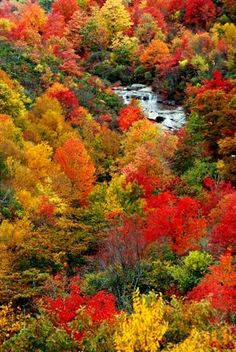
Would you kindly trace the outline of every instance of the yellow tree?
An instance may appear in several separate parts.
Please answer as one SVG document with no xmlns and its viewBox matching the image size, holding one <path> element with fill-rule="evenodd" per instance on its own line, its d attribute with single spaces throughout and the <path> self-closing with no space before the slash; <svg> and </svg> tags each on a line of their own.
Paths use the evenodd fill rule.
<svg viewBox="0 0 236 352">
<path fill-rule="evenodd" d="M 130 315 L 124 314 L 116 331 L 114 337 L 115 348 L 117 352 L 132 352 L 136 351 L 149 352 L 157 352 L 160 347 L 160 342 L 168 327 L 168 323 L 164 320 L 165 306 L 164 302 L 161 297 L 159 298 L 153 293 L 141 296 L 138 290 L 133 294 L 133 313 Z"/>
<path fill-rule="evenodd" d="M 168 181 L 172 176 L 169 163 L 170 158 L 172 157 L 177 146 L 177 137 L 165 132 L 149 121 L 145 119 L 136 122 L 132 125 L 126 134 L 123 141 L 124 155 L 120 160 L 120 166 L 125 174 L 129 176 L 133 174 L 141 173 L 147 177 L 158 177 L 158 183 L 156 186 L 164 186 L 164 181 Z"/>
<path fill-rule="evenodd" d="M 106 0 L 105 4 L 104 4 L 99 13 L 98 18 L 101 22 L 108 30 L 110 34 L 111 38 L 113 38 L 118 32 L 122 32 L 131 26 L 132 23 L 131 20 L 129 13 L 126 9 L 122 1 L 123 0 Z"/>
</svg>

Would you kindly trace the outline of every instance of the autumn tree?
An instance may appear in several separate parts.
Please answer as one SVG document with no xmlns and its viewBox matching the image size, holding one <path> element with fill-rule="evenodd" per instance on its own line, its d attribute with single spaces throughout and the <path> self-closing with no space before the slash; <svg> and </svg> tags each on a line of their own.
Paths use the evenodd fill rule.
<svg viewBox="0 0 236 352">
<path fill-rule="evenodd" d="M 94 166 L 82 142 L 78 139 L 73 138 L 66 141 L 61 147 L 57 148 L 55 155 L 55 161 L 59 164 L 61 168 L 70 180 L 74 183 L 75 187 L 78 197 L 78 199 L 83 205 L 86 204 L 88 197 L 93 188 L 93 184 L 95 180 L 94 174 L 95 170 Z"/>
<path fill-rule="evenodd" d="M 204 28 L 202 29 L 208 28 L 214 20 L 216 15 L 216 8 L 212 0 L 187 0 L 186 3 L 185 22 L 188 24 L 196 26 L 198 28 Z"/>
<path fill-rule="evenodd" d="M 212 230 L 211 234 L 210 243 L 211 248 L 214 253 L 219 253 L 223 252 L 228 249 L 232 251 L 232 253 L 236 253 L 236 245 L 235 241 L 236 231 L 236 220 L 234 214 L 235 214 L 236 200 L 236 191 L 224 197 L 220 202 L 216 208 L 211 211 L 209 222 L 212 224 Z"/>
<path fill-rule="evenodd" d="M 105 4 L 102 7 L 100 11 L 99 16 L 101 23 L 107 28 L 111 38 L 115 36 L 118 32 L 122 32 L 131 26 L 131 20 L 128 12 L 123 4 L 121 0 L 106 0 Z"/>
<path fill-rule="evenodd" d="M 80 11 L 82 10 L 77 10 L 73 15 L 67 25 L 67 29 L 66 36 L 69 41 L 73 43 L 73 47 L 78 51 L 79 51 L 81 44 L 82 39 L 81 35 L 81 31 L 84 26 L 86 25 L 86 20 L 87 22 L 88 18 L 85 12 Z"/>
<path fill-rule="evenodd" d="M 147 209 L 147 225 L 145 234 L 146 240 L 150 243 L 156 241 L 160 244 L 168 245 L 179 255 L 187 254 L 189 250 L 195 250 L 200 248 L 200 240 L 206 235 L 206 223 L 205 219 L 199 216 L 200 205 L 196 200 L 189 197 L 183 197 L 179 199 L 173 194 L 169 192 L 165 192 L 158 195 L 154 195 L 148 200 Z"/>
<path fill-rule="evenodd" d="M 169 55 L 169 49 L 167 44 L 162 41 L 158 39 L 153 39 L 148 46 L 144 51 L 141 56 L 140 58 L 141 62 L 149 67 L 157 66 L 167 59 Z"/>
<path fill-rule="evenodd" d="M 136 103 L 133 103 L 128 106 L 123 108 L 119 111 L 118 121 L 119 127 L 122 131 L 124 131 L 128 130 L 130 126 L 132 126 L 133 123 L 142 119 L 145 118 L 140 106 Z"/>
<path fill-rule="evenodd" d="M 124 155 L 120 160 L 120 166 L 128 179 L 137 180 L 141 180 L 143 177 L 149 180 L 148 182 L 158 189 L 166 188 L 165 187 L 172 177 L 172 173 L 170 169 L 170 164 L 169 162 L 177 146 L 177 137 L 164 132 L 161 128 L 159 128 L 146 119 L 144 119 L 134 123 L 129 129 L 124 137 L 123 143 L 124 151 Z"/>
<path fill-rule="evenodd" d="M 168 328 L 168 324 L 165 320 L 164 316 L 165 308 L 165 304 L 162 298 L 158 298 L 153 292 L 148 295 L 140 295 L 138 290 L 133 293 L 133 311 L 131 315 L 124 314 L 118 325 L 114 336 L 115 348 L 116 352 L 142 351 L 156 352 L 160 347 L 160 343 Z"/>
<path fill-rule="evenodd" d="M 53 2 L 52 9 L 52 14 L 56 14 L 55 13 L 62 15 L 64 18 L 66 23 L 70 20 L 75 11 L 79 10 L 78 2 L 75 0 L 57 0 Z"/>
<path fill-rule="evenodd" d="M 47 40 L 52 37 L 63 37 L 65 34 L 65 29 L 66 25 L 64 16 L 63 15 L 56 12 L 54 13 L 52 13 L 47 16 L 47 20 L 44 26 L 43 31 L 43 38 Z"/>
<path fill-rule="evenodd" d="M 214 265 L 210 267 L 210 273 L 206 274 L 199 284 L 188 295 L 189 299 L 196 300 L 198 301 L 207 298 L 210 300 L 214 308 L 215 308 L 221 312 L 227 317 L 236 311 L 236 294 L 235 283 L 236 279 L 235 264 L 233 264 L 233 258 L 230 253 L 226 253 L 221 256 L 219 264 Z"/>
</svg>

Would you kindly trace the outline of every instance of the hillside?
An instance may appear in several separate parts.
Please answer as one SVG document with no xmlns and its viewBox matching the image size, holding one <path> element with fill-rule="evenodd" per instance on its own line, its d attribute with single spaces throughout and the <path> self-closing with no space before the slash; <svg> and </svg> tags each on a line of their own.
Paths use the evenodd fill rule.
<svg viewBox="0 0 236 352">
<path fill-rule="evenodd" d="M 5 352 L 223 352 L 236 351 L 236 45 L 236 0 L 19 0 L 1 0 L 0 5 L 0 351 Z M 176 119 L 168 129 L 171 116 Z M 145 109 L 152 99 L 150 112 Z"/>
</svg>

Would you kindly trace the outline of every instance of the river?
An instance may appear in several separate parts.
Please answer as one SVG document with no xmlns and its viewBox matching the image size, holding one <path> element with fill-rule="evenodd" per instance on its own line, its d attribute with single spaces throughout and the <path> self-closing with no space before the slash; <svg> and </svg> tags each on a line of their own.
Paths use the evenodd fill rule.
<svg viewBox="0 0 236 352">
<path fill-rule="evenodd" d="M 132 99 L 138 99 L 144 111 L 148 118 L 162 124 L 164 128 L 171 130 L 175 130 L 181 128 L 185 123 L 186 119 L 186 115 L 184 111 L 183 107 L 174 105 L 174 103 L 170 102 L 166 103 L 161 96 L 154 93 L 151 87 L 146 86 L 141 84 L 134 84 L 128 87 L 113 87 L 114 91 L 122 98 L 125 105 L 128 105 Z"/>
</svg>

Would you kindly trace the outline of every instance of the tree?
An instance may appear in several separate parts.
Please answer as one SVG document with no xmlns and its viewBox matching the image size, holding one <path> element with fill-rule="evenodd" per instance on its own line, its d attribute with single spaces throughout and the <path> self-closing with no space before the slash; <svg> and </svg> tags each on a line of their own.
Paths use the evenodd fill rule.
<svg viewBox="0 0 236 352">
<path fill-rule="evenodd" d="M 56 12 L 57 13 L 52 13 L 47 16 L 47 20 L 43 29 L 43 38 L 47 40 L 52 37 L 58 37 L 60 38 L 64 36 L 65 34 L 65 29 L 66 25 L 64 16 L 63 15 Z"/>
<path fill-rule="evenodd" d="M 188 298 L 192 300 L 197 300 L 197 301 L 208 298 L 211 302 L 214 308 L 225 314 L 226 318 L 231 314 L 236 312 L 236 290 L 235 286 L 236 278 L 236 267 L 233 263 L 233 258 L 230 253 L 226 253 L 223 255 L 221 255 L 219 264 L 213 265 L 210 268 L 210 273 L 206 274 L 199 284 L 188 294 Z"/>
<path fill-rule="evenodd" d="M 65 296 L 67 297 L 58 297 L 54 299 L 48 297 L 44 297 L 45 306 L 54 321 L 55 326 L 59 325 L 63 329 L 81 346 L 83 345 L 83 339 L 87 339 L 91 338 L 96 334 L 96 330 L 98 330 L 100 325 L 107 323 L 112 323 L 115 319 L 115 315 L 118 313 L 115 304 L 115 298 L 112 294 L 105 291 L 100 291 L 91 296 L 82 295 L 78 284 L 79 278 L 75 276 L 70 282 L 67 288 L 71 292 Z M 58 275 L 58 279 L 60 280 L 60 275 Z"/>
<path fill-rule="evenodd" d="M 78 197 L 78 199 L 83 206 L 87 203 L 88 197 L 93 188 L 93 184 L 95 180 L 95 168 L 83 144 L 79 139 L 71 138 L 64 143 L 61 147 L 57 148 L 54 159 L 59 164 L 61 168 L 70 180 L 74 183 Z"/>
<path fill-rule="evenodd" d="M 140 59 L 142 63 L 150 67 L 156 66 L 160 64 L 168 58 L 169 54 L 169 49 L 167 44 L 162 41 L 158 39 L 153 39 L 148 46 L 143 52 L 141 55 Z"/>
<path fill-rule="evenodd" d="M 88 17 L 85 12 L 80 11 L 82 10 L 77 10 L 73 15 L 67 25 L 67 29 L 66 36 L 68 40 L 69 41 L 73 43 L 73 48 L 74 46 L 75 50 L 79 51 L 81 44 L 82 38 L 81 34 L 82 30 L 86 24 Z"/>
<path fill-rule="evenodd" d="M 186 1 L 185 10 L 185 22 L 188 24 L 196 26 L 197 28 L 208 29 L 211 24 L 214 20 L 216 15 L 216 8 L 212 0 L 188 0 Z"/>
<path fill-rule="evenodd" d="M 143 119 L 136 122 L 130 127 L 125 136 L 123 141 L 124 153 L 123 157 L 120 160 L 120 166 L 128 179 L 139 180 L 143 177 L 151 182 L 154 188 L 161 189 L 165 189 L 166 185 L 172 177 L 169 161 L 173 155 L 177 145 L 177 137 L 168 133 L 166 133 L 160 128 L 159 128 L 146 119 Z M 137 178 L 138 174 L 143 176 L 141 178 Z"/>
<path fill-rule="evenodd" d="M 169 245 L 173 251 L 180 255 L 186 254 L 189 251 L 199 249 L 199 241 L 206 235 L 206 223 L 205 219 L 199 216 L 200 205 L 198 201 L 189 197 L 183 197 L 178 199 L 175 195 L 169 192 L 165 192 L 158 195 L 154 195 L 148 199 L 147 208 L 147 224 L 145 233 L 146 239 L 149 243 L 155 242 L 166 245 Z"/>
<path fill-rule="evenodd" d="M 22 123 L 24 120 L 26 110 L 21 98 L 20 94 L 12 87 L 13 88 L 10 87 L 5 83 L 0 80 L 0 114 L 6 114 L 11 116 L 14 120 L 17 126 L 23 127 Z"/>
<path fill-rule="evenodd" d="M 162 297 L 158 298 L 153 292 L 148 295 L 140 295 L 138 289 L 133 295 L 133 313 L 130 315 L 124 314 L 116 330 L 114 338 L 116 352 L 143 351 L 156 352 L 160 347 L 160 343 L 167 330 L 168 324 L 164 319 L 165 305 Z"/>
<path fill-rule="evenodd" d="M 119 111 L 118 121 L 119 127 L 122 131 L 124 131 L 128 130 L 130 126 L 132 126 L 133 123 L 142 119 L 145 118 L 145 117 L 140 107 L 137 103 L 133 103 L 133 104 L 123 108 Z"/>
<path fill-rule="evenodd" d="M 76 11 L 79 10 L 79 6 L 77 1 L 75 0 L 55 0 L 52 6 L 52 14 L 56 14 L 55 13 L 62 15 L 64 18 L 66 23 L 68 22 Z"/>
<path fill-rule="evenodd" d="M 122 32 L 130 27 L 132 23 L 128 12 L 122 2 L 122 0 L 106 0 L 105 4 L 102 7 L 99 14 L 100 19 L 107 29 L 112 39 L 118 32 Z"/>
<path fill-rule="evenodd" d="M 235 216 L 236 204 L 236 192 L 228 195 L 223 198 L 215 209 L 212 210 L 210 214 L 210 222 L 212 225 L 212 230 L 210 240 L 210 245 L 213 253 L 222 253 L 228 249 L 232 251 L 232 253 L 236 253 L 236 220 Z"/>
</svg>

